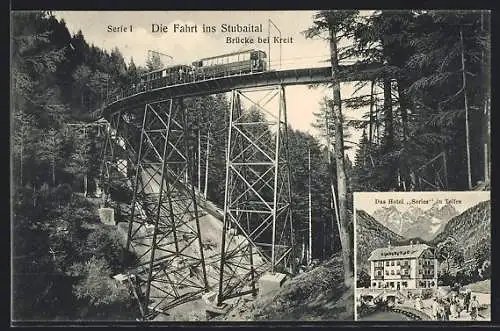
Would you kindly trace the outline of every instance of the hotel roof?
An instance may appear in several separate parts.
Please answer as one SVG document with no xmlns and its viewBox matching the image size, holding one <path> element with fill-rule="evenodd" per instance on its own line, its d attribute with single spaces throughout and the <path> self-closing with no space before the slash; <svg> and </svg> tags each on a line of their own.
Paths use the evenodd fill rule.
<svg viewBox="0 0 500 331">
<path fill-rule="evenodd" d="M 379 248 L 372 251 L 368 261 L 382 260 L 400 259 L 405 258 L 415 258 L 419 257 L 422 253 L 431 247 L 425 244 L 412 244 L 414 245 L 395 246 Z"/>
</svg>

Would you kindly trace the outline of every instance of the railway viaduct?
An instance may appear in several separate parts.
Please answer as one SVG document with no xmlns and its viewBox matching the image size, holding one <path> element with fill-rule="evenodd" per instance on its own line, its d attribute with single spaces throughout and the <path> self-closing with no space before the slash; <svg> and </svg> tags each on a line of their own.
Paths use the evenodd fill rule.
<svg viewBox="0 0 500 331">
<path fill-rule="evenodd" d="M 145 319 L 153 311 L 162 312 L 203 295 L 212 298 L 214 306 L 222 307 L 227 299 L 251 293 L 257 294 L 257 281 L 264 273 L 293 272 L 293 227 L 288 156 L 287 117 L 285 87 L 293 85 L 325 84 L 332 81 L 331 67 L 271 71 L 222 77 L 164 87 L 133 94 L 123 93 L 115 97 L 99 111 L 98 116 L 106 119 L 109 124 L 102 159 L 102 186 L 107 193 L 118 177 L 134 192 L 126 215 L 127 249 L 135 252 L 139 258 L 138 266 L 133 270 L 137 298 L 141 301 L 141 311 Z M 226 153 L 226 166 L 224 206 L 218 207 L 205 200 L 194 183 L 194 157 L 187 138 L 190 132 L 184 98 L 215 94 L 231 92 Z M 353 64 L 339 67 L 338 76 L 339 81 L 353 81 L 366 80 L 380 69 L 379 64 Z M 270 115 L 265 122 L 250 122 L 242 116 L 242 100 Z M 264 126 L 274 133 L 273 143 L 265 142 L 259 132 L 255 131 L 256 124 Z M 210 227 L 217 228 L 218 238 L 209 238 Z M 256 100 L 254 92 L 264 92 L 266 97 Z M 211 220 L 202 219 L 201 210 L 211 215 Z M 209 251 L 209 242 L 215 243 L 217 249 Z"/>
</svg>

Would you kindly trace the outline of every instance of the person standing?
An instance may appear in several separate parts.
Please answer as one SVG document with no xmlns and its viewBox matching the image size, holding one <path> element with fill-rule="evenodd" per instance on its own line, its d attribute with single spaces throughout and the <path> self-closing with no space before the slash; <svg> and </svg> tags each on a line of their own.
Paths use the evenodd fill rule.
<svg viewBox="0 0 500 331">
<path fill-rule="evenodd" d="M 450 306 L 450 312 L 452 317 L 455 318 L 457 317 L 457 299 L 454 295 L 451 299 Z"/>
<path fill-rule="evenodd" d="M 471 299 L 471 293 L 470 289 L 467 289 L 466 292 L 464 303 L 465 307 L 467 312 L 469 312 L 470 301 Z"/>
<path fill-rule="evenodd" d="M 184 72 L 182 68 L 180 68 L 179 71 L 179 80 L 182 81 L 183 81 L 183 76 Z"/>
<path fill-rule="evenodd" d="M 457 297 L 457 305 L 456 303 L 457 309 L 456 307 L 457 311 L 457 317 L 460 318 L 461 314 L 461 313 L 463 310 L 464 309 L 463 298 L 459 297 Z"/>
<path fill-rule="evenodd" d="M 450 300 L 448 299 L 444 299 L 443 302 L 443 319 L 445 320 L 449 320 L 450 318 L 451 313 L 450 304 Z"/>
<path fill-rule="evenodd" d="M 436 320 L 440 319 L 439 318 L 439 305 L 436 297 L 433 298 L 432 307 L 432 317 Z"/>
<path fill-rule="evenodd" d="M 416 300 L 417 300 L 417 308 L 418 310 L 422 310 L 423 308 L 423 301 L 421 296 L 418 296 Z"/>
<path fill-rule="evenodd" d="M 470 315 L 472 319 L 472 320 L 476 320 L 478 315 L 479 305 L 479 303 L 475 295 L 474 295 L 470 303 Z"/>
</svg>

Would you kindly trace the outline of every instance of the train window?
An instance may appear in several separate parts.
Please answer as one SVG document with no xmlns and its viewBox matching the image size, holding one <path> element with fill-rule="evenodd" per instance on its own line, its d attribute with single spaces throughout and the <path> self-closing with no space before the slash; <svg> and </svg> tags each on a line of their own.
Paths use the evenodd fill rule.
<svg viewBox="0 0 500 331">
<path fill-rule="evenodd" d="M 167 75 L 167 70 L 163 70 L 162 73 L 162 77 L 166 77 Z"/>
</svg>

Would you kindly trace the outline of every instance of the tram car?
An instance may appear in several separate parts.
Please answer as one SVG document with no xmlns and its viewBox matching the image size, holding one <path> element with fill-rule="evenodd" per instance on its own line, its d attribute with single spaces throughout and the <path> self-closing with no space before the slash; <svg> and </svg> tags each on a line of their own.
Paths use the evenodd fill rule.
<svg viewBox="0 0 500 331">
<path fill-rule="evenodd" d="M 140 76 L 140 80 L 137 85 L 132 86 L 132 93 L 137 93 L 167 86 L 214 78 L 225 76 L 267 71 L 267 56 L 265 52 L 260 50 L 247 50 L 201 59 L 193 62 L 192 66 L 186 65 L 175 65 L 145 73 Z"/>
<path fill-rule="evenodd" d="M 267 56 L 265 52 L 260 50 L 247 50 L 245 51 L 237 52 L 201 59 L 192 63 L 193 69 L 194 81 L 225 76 L 232 75 L 266 71 L 267 69 Z"/>
<path fill-rule="evenodd" d="M 144 91 L 171 85 L 178 84 L 185 81 L 187 74 L 193 69 L 187 65 L 174 65 L 168 67 L 148 72 L 141 75 L 139 85 L 139 91 Z"/>
</svg>

